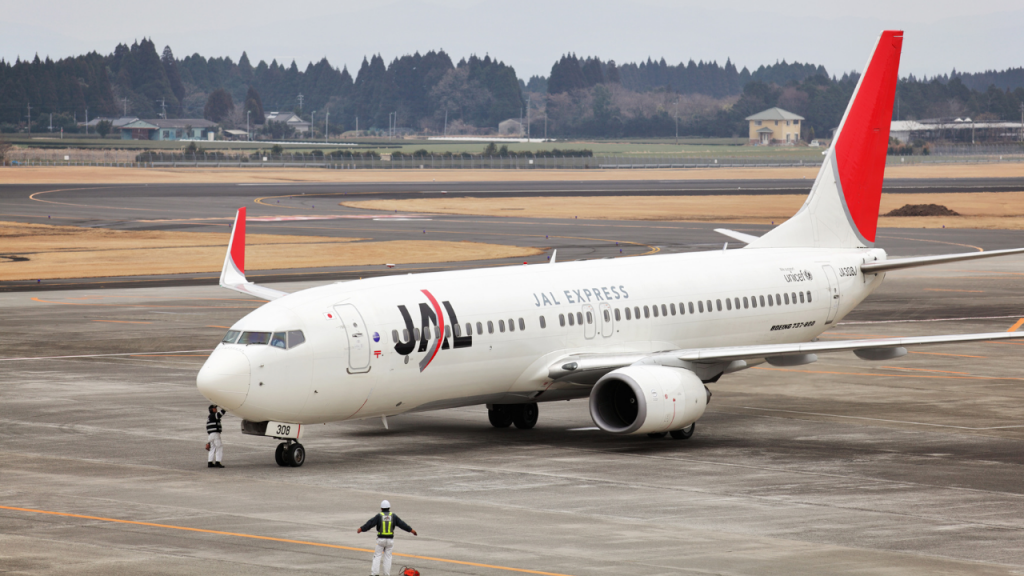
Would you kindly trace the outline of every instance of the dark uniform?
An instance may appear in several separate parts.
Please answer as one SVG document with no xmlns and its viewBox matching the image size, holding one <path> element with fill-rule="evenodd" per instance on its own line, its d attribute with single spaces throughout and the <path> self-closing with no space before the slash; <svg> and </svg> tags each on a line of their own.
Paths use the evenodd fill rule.
<svg viewBox="0 0 1024 576">
<path fill-rule="evenodd" d="M 206 430 L 209 438 L 208 467 L 216 467 L 223 468 L 221 461 L 223 453 L 223 446 L 221 438 L 222 427 L 221 420 L 222 416 L 226 413 L 226 409 L 216 410 L 216 405 L 211 405 L 209 409 L 209 414 L 206 426 Z"/>
<path fill-rule="evenodd" d="M 390 508 L 382 508 L 382 511 L 373 517 L 362 526 L 358 532 L 368 531 L 372 528 L 377 531 L 377 541 L 371 569 L 371 576 L 380 576 L 381 559 L 383 558 L 383 576 L 390 576 L 390 571 L 392 560 L 392 553 L 394 537 L 394 528 L 397 527 L 416 535 L 416 531 L 396 515 L 390 512 Z"/>
</svg>

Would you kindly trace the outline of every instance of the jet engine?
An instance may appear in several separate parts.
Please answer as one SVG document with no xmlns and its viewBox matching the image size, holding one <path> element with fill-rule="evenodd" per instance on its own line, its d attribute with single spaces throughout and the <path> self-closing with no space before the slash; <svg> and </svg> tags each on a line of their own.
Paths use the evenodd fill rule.
<svg viewBox="0 0 1024 576">
<path fill-rule="evenodd" d="M 682 429 L 697 421 L 703 414 L 712 394 L 694 373 L 686 369 L 652 365 L 632 365 L 608 373 L 595 384 L 590 395 L 590 413 L 595 424 L 604 431 L 620 434 L 660 433 Z"/>
</svg>

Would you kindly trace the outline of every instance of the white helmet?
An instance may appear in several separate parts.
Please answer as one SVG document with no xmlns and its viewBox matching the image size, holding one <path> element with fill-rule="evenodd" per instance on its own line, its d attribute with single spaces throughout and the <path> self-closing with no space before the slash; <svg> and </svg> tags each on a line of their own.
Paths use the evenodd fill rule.
<svg viewBox="0 0 1024 576">
<path fill-rule="evenodd" d="M 384 499 L 381 503 L 381 509 L 390 509 L 391 506 L 389 501 Z"/>
</svg>

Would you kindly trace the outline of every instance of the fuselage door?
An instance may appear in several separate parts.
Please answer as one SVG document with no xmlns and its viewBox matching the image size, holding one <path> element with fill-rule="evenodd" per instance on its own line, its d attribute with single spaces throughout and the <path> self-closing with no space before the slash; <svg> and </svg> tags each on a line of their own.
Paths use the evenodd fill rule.
<svg viewBox="0 0 1024 576">
<path fill-rule="evenodd" d="M 346 334 L 349 352 L 349 373 L 368 372 L 370 368 L 370 355 L 369 334 L 362 317 L 356 308 L 350 304 L 338 304 L 335 308 Z"/>
<path fill-rule="evenodd" d="M 601 323 L 602 331 L 602 336 L 606 338 L 611 337 L 614 331 L 614 321 L 610 304 L 603 302 L 599 304 L 599 319 Z"/>
<path fill-rule="evenodd" d="M 840 291 L 838 278 L 835 271 L 831 265 L 823 265 L 824 272 L 829 286 L 829 310 L 825 324 L 831 324 L 834 320 L 838 311 L 840 302 Z"/>
<path fill-rule="evenodd" d="M 594 307 L 589 304 L 584 304 L 582 308 L 584 323 L 584 334 L 586 339 L 592 339 L 596 336 L 598 318 L 597 319 Z"/>
</svg>

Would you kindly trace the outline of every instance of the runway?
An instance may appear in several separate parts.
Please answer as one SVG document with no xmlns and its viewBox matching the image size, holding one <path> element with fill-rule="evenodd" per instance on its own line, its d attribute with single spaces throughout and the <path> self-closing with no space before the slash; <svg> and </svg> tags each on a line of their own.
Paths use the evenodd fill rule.
<svg viewBox="0 0 1024 576">
<path fill-rule="evenodd" d="M 225 417 L 225 471 L 205 468 L 205 401 L 195 389 L 195 374 L 228 326 L 261 302 L 215 287 L 211 274 L 4 285 L 0 300 L 4 328 L 0 360 L 0 459 L 0 569 L 15 574 L 366 574 L 373 538 L 354 533 L 386 497 L 421 536 L 398 535 L 396 563 L 434 574 L 674 575 L 963 574 L 1020 574 L 1024 569 L 1024 393 L 1014 343 L 985 343 L 919 348 L 901 359 L 869 363 L 847 353 L 821 356 L 817 363 L 791 368 L 760 367 L 727 376 L 712 386 L 714 398 L 688 441 L 613 436 L 594 430 L 584 400 L 543 404 L 534 430 L 492 429 L 482 406 L 393 417 L 388 431 L 376 419 L 310 427 L 303 439 L 309 459 L 303 468 L 283 469 L 273 464 L 273 441 L 240 434 L 236 417 Z M 822 339 L 1000 331 L 1021 327 L 1024 257 L 1010 257 L 889 273 L 882 288 Z M 426 235 L 558 248 L 559 260 L 722 248 L 725 240 L 707 224 L 434 217 L 401 221 L 366 218 L 250 223 L 250 231 L 414 240 Z M 34 192 L 0 187 L 4 219 L 126 229 L 227 230 L 227 218 L 243 203 L 255 217 L 292 213 L 364 216 L 320 197 L 253 204 L 268 191 L 224 186 L 199 190 L 183 187 L 55 191 L 28 199 Z M 896 255 L 917 255 L 1021 246 L 1019 233 L 1003 231 L 882 229 L 878 243 Z M 277 289 L 291 291 L 338 279 L 410 269 L 272 271 L 259 276 Z"/>
</svg>

